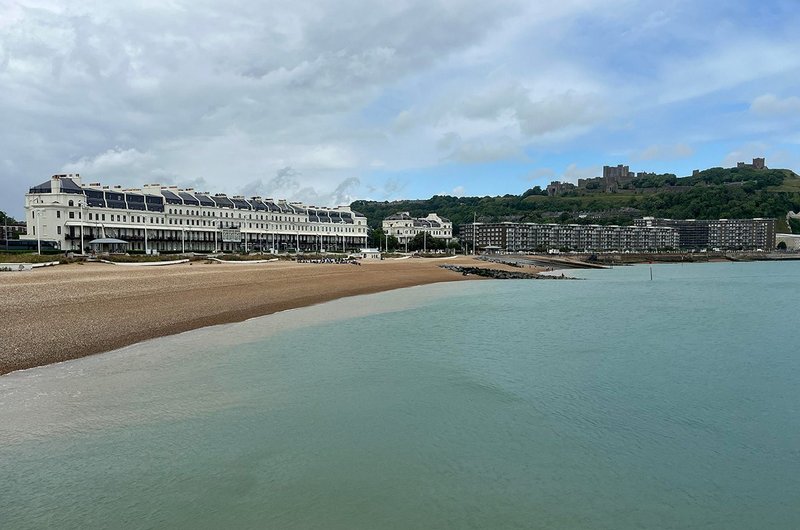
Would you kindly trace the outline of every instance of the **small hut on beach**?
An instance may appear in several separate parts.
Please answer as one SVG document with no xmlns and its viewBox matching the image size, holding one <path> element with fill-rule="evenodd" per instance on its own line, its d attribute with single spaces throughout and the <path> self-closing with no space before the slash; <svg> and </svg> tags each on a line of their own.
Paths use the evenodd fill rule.
<svg viewBox="0 0 800 530">
<path fill-rule="evenodd" d="M 126 253 L 128 242 L 120 239 L 112 238 L 98 238 L 89 242 L 89 246 L 92 252 L 99 254 L 107 253 Z"/>
</svg>

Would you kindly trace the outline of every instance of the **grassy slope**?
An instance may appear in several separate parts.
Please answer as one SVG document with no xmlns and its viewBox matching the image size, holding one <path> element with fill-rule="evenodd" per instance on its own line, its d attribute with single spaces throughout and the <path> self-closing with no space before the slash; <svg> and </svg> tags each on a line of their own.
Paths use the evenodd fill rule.
<svg viewBox="0 0 800 530">
<path fill-rule="evenodd" d="M 629 191 L 613 194 L 599 193 L 557 197 L 549 197 L 540 195 L 489 197 L 464 197 L 436 196 L 426 200 L 384 202 L 357 201 L 351 206 L 366 215 L 372 228 L 380 225 L 382 219 L 399 211 L 408 211 L 414 216 L 424 216 L 433 211 L 451 219 L 455 225 L 472 222 L 474 214 L 479 221 L 588 222 L 630 224 L 634 218 L 645 215 L 679 218 L 714 218 L 773 217 L 778 219 L 778 229 L 786 232 L 785 212 L 791 209 L 800 210 L 800 177 L 789 170 L 771 170 L 761 173 L 750 170 L 711 168 L 697 176 L 678 179 L 678 184 L 685 185 L 693 182 L 697 184 L 687 191 L 662 191 L 637 195 Z"/>
</svg>

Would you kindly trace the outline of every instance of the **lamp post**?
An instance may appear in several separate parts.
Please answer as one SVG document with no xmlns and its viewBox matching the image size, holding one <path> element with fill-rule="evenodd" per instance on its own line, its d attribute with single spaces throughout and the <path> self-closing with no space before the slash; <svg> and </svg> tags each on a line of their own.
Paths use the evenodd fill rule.
<svg viewBox="0 0 800 530">
<path fill-rule="evenodd" d="M 32 211 L 40 213 L 36 217 L 36 222 L 37 228 L 36 226 L 37 238 L 37 254 L 41 255 L 41 237 L 40 218 L 42 210 L 40 209 L 35 209 Z"/>
<path fill-rule="evenodd" d="M 84 230 L 83 209 L 84 205 L 83 201 L 78 201 L 79 211 L 80 230 L 81 242 L 81 255 L 83 255 L 85 251 L 84 242 Z"/>
<path fill-rule="evenodd" d="M 42 208 L 35 208 L 35 207 L 31 209 L 36 220 L 37 250 L 37 254 L 41 256 L 41 234 L 40 217 L 43 210 Z M 36 204 L 40 203 L 38 196 L 34 200 Z"/>
</svg>

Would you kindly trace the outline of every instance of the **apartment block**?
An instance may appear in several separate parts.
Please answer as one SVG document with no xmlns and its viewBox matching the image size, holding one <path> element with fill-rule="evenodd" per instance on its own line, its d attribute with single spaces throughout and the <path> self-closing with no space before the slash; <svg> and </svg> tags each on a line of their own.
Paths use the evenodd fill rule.
<svg viewBox="0 0 800 530">
<path fill-rule="evenodd" d="M 478 223 L 464 224 L 459 227 L 459 233 L 462 243 L 482 249 L 493 248 L 511 252 L 524 251 L 542 251 L 550 249 L 565 249 L 579 251 L 652 251 L 678 248 L 678 237 L 676 229 L 665 227 L 646 227 L 607 225 L 549 224 L 500 222 L 498 223 Z"/>
<path fill-rule="evenodd" d="M 687 249 L 752 250 L 763 250 L 767 251 L 775 249 L 775 219 L 760 218 L 742 219 L 695 220 L 697 219 L 677 220 L 662 218 L 645 217 L 634 221 L 635 225 L 641 227 L 672 227 L 678 231 L 680 248 Z"/>
</svg>

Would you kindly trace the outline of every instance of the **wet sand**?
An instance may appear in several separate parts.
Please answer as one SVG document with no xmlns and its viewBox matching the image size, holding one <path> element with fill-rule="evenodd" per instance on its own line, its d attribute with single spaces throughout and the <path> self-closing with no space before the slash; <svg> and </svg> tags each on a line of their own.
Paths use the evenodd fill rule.
<svg viewBox="0 0 800 530">
<path fill-rule="evenodd" d="M 26 272 L 0 274 L 0 374 L 108 351 L 145 340 L 207 326 L 237 321 L 350 296 L 438 282 L 478 279 L 439 268 L 444 263 L 507 269 L 504 265 L 480 262 L 466 256 L 453 259 L 412 259 L 365 262 L 362 266 L 284 262 L 246 265 L 207 264 L 203 262 L 165 267 L 127 267 L 96 263 L 63 265 Z"/>
</svg>

